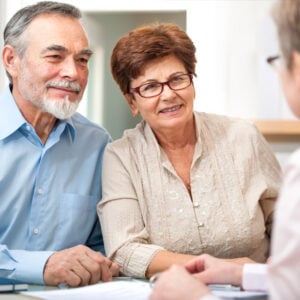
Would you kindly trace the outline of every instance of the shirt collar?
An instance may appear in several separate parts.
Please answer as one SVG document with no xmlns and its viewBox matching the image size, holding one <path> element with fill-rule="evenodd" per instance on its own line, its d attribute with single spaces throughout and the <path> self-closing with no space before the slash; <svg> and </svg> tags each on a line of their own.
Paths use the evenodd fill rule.
<svg viewBox="0 0 300 300">
<path fill-rule="evenodd" d="M 11 85 L 9 85 L 0 96 L 0 140 L 4 139 L 19 129 L 23 125 L 28 123 L 23 116 L 13 98 L 11 91 Z M 75 126 L 72 117 L 65 120 L 59 120 L 58 126 L 64 126 L 69 132 L 72 142 L 75 138 Z"/>
<path fill-rule="evenodd" d="M 75 127 L 72 117 L 71 117 L 65 120 L 60 120 L 58 121 L 58 125 L 56 126 L 65 126 L 65 130 L 68 130 L 70 137 L 73 143 L 76 135 L 76 132 Z"/>
<path fill-rule="evenodd" d="M 20 128 L 26 121 L 17 106 L 13 98 L 10 88 L 10 86 L 7 86 L 7 87 L 4 91 L 0 96 L 0 140 L 5 138 Z"/>
</svg>

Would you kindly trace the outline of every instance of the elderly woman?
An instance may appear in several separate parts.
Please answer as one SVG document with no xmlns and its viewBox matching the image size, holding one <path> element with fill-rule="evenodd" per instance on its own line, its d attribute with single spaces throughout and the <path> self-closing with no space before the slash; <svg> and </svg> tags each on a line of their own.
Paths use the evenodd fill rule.
<svg viewBox="0 0 300 300">
<path fill-rule="evenodd" d="M 193 82 L 196 61 L 194 44 L 185 32 L 173 24 L 150 24 L 135 29 L 120 39 L 114 48 L 111 59 L 111 70 L 134 116 L 141 114 L 143 121 L 134 128 L 124 132 L 124 136 L 107 146 L 104 158 L 103 173 L 103 197 L 98 206 L 98 212 L 102 227 L 106 251 L 109 258 L 118 263 L 123 274 L 130 276 L 149 278 L 152 274 L 164 270 L 174 263 L 184 263 L 196 255 L 206 253 L 222 258 L 248 258 L 263 263 L 268 256 L 274 204 L 280 182 L 280 167 L 266 141 L 254 126 L 243 120 L 210 114 L 195 112 L 193 108 L 195 93 Z"/>
</svg>

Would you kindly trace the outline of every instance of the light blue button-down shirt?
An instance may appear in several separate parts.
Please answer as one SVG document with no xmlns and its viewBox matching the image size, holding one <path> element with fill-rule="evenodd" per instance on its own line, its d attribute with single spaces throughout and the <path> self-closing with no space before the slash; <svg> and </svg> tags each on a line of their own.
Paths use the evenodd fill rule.
<svg viewBox="0 0 300 300">
<path fill-rule="evenodd" d="M 66 121 L 60 121 L 49 136 L 46 145 L 42 143 L 34 129 L 24 118 L 16 105 L 9 88 L 0 96 L 0 277 L 10 277 L 33 283 L 43 283 L 43 268 L 49 256 L 54 252 L 80 244 L 84 244 L 95 250 L 104 251 L 101 232 L 96 210 L 96 206 L 101 197 L 101 173 L 103 152 L 107 144 L 111 139 L 107 131 L 77 113 Z"/>
</svg>

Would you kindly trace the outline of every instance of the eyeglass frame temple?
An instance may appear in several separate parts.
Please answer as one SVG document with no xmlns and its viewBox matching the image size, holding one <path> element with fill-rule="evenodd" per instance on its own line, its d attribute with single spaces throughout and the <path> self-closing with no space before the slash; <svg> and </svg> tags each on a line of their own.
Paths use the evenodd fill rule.
<svg viewBox="0 0 300 300">
<path fill-rule="evenodd" d="M 274 55 L 276 56 L 271 56 L 267 57 L 266 61 L 267 61 L 268 64 L 272 65 L 274 61 L 280 58 L 280 56 L 278 55 Z"/>
</svg>

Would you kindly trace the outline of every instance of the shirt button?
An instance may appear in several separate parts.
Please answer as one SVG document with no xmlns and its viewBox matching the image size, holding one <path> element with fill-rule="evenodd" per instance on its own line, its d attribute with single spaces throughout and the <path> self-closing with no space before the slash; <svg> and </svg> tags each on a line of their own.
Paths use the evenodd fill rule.
<svg viewBox="0 0 300 300">
<path fill-rule="evenodd" d="M 27 131 L 30 131 L 31 129 L 30 125 L 27 124 L 26 127 Z"/>
<path fill-rule="evenodd" d="M 179 213 L 182 213 L 183 211 L 183 209 L 179 209 Z"/>
<path fill-rule="evenodd" d="M 198 202 L 194 202 L 193 205 L 194 207 L 198 207 L 199 205 L 199 203 Z"/>
<path fill-rule="evenodd" d="M 178 193 L 175 191 L 172 190 L 168 191 L 168 192 L 170 196 L 170 198 L 175 199 L 179 198 L 178 197 Z"/>
<path fill-rule="evenodd" d="M 39 229 L 38 228 L 34 228 L 36 229 L 33 229 L 33 233 L 37 235 L 39 233 Z"/>
<path fill-rule="evenodd" d="M 41 195 L 42 193 L 43 195 L 43 189 L 42 188 L 38 188 L 37 190 L 37 194 Z"/>
<path fill-rule="evenodd" d="M 200 227 L 204 227 L 204 223 L 201 222 L 201 224 L 200 222 L 198 226 Z"/>
</svg>

